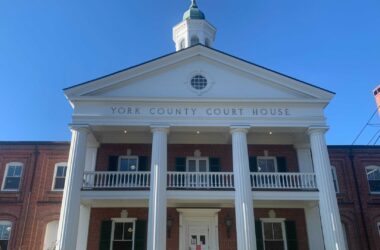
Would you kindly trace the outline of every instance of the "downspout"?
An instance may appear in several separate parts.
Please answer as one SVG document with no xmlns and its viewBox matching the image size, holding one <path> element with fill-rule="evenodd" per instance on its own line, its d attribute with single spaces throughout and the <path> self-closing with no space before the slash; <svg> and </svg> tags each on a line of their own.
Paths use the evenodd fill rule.
<svg viewBox="0 0 380 250">
<path fill-rule="evenodd" d="M 32 176 L 28 192 L 28 195 L 26 209 L 26 214 L 22 228 L 20 243 L 19 248 L 21 250 L 22 248 L 23 241 L 25 232 L 26 224 L 28 217 L 29 212 L 30 200 L 32 194 L 32 190 L 34 185 L 36 170 L 39 157 L 39 149 L 38 145 L 35 145 L 34 152 L 34 159 Z"/>
<path fill-rule="evenodd" d="M 368 232 L 367 229 L 367 224 L 365 218 L 363 206 L 361 200 L 361 196 L 360 194 L 358 181 L 356 177 L 357 177 L 357 174 L 354 165 L 354 157 L 353 153 L 352 148 L 350 148 L 349 157 L 354 179 L 355 188 L 357 197 L 358 197 L 360 214 L 362 222 L 364 228 L 365 238 L 367 243 L 368 249 L 369 250 L 371 250 Z"/>
</svg>

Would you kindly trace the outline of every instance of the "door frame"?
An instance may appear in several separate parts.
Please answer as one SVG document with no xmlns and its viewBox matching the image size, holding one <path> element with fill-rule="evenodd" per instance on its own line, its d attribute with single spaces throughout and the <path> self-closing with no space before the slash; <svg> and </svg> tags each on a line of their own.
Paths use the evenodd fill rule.
<svg viewBox="0 0 380 250">
<path fill-rule="evenodd" d="M 219 250 L 218 215 L 221 209 L 198 209 L 182 208 L 177 210 L 179 213 L 179 250 L 187 250 L 189 229 L 190 226 L 208 226 L 209 232 L 209 250 Z"/>
</svg>

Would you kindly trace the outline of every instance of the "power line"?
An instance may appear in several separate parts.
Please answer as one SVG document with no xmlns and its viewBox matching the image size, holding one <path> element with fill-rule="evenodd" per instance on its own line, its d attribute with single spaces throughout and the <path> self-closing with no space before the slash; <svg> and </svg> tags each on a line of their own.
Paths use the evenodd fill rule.
<svg viewBox="0 0 380 250">
<path fill-rule="evenodd" d="M 355 143 L 364 131 L 366 127 L 370 124 L 370 122 L 373 118 L 377 112 L 379 107 L 378 106 L 370 117 L 369 119 L 362 128 L 359 133 L 354 140 L 351 145 L 354 145 Z"/>
</svg>

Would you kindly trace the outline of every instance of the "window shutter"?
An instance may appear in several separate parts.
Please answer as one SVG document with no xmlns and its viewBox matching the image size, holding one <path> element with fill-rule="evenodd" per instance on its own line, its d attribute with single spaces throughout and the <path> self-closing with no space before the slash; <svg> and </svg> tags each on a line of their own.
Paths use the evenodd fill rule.
<svg viewBox="0 0 380 250">
<path fill-rule="evenodd" d="M 256 240 L 257 250 L 264 250 L 264 245 L 262 231 L 262 222 L 259 220 L 255 220 L 255 228 Z M 289 248 L 288 250 L 290 250 Z"/>
<path fill-rule="evenodd" d="M 297 238 L 296 223 L 295 221 L 285 221 L 285 225 L 287 244 L 287 249 L 290 250 L 298 250 Z"/>
<path fill-rule="evenodd" d="M 257 157 L 256 156 L 253 156 L 249 157 L 249 164 L 250 172 L 258 172 L 257 159 Z"/>
<path fill-rule="evenodd" d="M 210 172 L 219 172 L 221 171 L 220 160 L 219 158 L 209 158 L 209 162 Z"/>
<path fill-rule="evenodd" d="M 149 162 L 149 158 L 146 156 L 139 156 L 139 163 L 138 170 L 141 171 L 150 171 Z"/>
<path fill-rule="evenodd" d="M 138 250 L 146 250 L 147 248 L 146 241 L 147 243 L 147 222 L 144 220 L 138 220 L 136 221 L 135 230 L 135 249 Z"/>
<path fill-rule="evenodd" d="M 116 156 L 109 156 L 108 169 L 108 171 L 117 171 L 118 169 L 118 158 L 120 157 Z"/>
<path fill-rule="evenodd" d="M 175 171 L 181 172 L 185 172 L 186 170 L 186 158 L 184 157 L 177 157 L 175 160 Z"/>
<path fill-rule="evenodd" d="M 100 241 L 99 250 L 108 250 L 110 249 L 111 239 L 112 223 L 113 222 L 109 220 L 107 221 L 103 221 L 101 222 L 100 233 Z"/>
<path fill-rule="evenodd" d="M 277 159 L 277 166 L 278 172 L 287 172 L 287 164 L 286 157 L 276 157 Z"/>
</svg>

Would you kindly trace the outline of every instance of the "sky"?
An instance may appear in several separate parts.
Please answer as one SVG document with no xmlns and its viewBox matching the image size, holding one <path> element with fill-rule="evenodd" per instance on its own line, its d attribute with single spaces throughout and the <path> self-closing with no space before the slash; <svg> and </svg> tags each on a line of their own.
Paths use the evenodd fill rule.
<svg viewBox="0 0 380 250">
<path fill-rule="evenodd" d="M 182 16 L 190 4 L 190 0 L 140 0 L 136 1 L 116 0 L 0 0 L 0 141 L 63 141 L 70 140 L 69 124 L 72 110 L 63 93 L 63 88 L 90 80 L 172 52 L 176 49 L 172 40 L 172 27 L 182 20 Z M 328 144 L 351 144 L 376 109 L 372 91 L 380 82 L 380 0 L 286 0 L 198 0 L 198 6 L 206 15 L 206 19 L 218 29 L 214 48 L 315 85 L 332 91 L 337 94 L 326 109 L 327 122 L 330 127 L 327 137 Z M 375 126 L 367 126 L 355 144 L 375 144 L 378 134 L 380 119 L 376 114 L 371 122 Z"/>
</svg>

